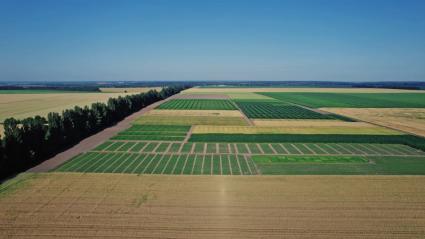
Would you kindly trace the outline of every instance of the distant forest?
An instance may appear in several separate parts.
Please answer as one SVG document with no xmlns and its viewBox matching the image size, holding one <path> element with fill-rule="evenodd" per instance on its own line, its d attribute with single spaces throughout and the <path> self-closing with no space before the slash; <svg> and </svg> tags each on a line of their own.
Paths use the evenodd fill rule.
<svg viewBox="0 0 425 239">
<path fill-rule="evenodd" d="M 114 87 L 118 88 L 123 87 L 161 87 L 182 85 L 206 87 L 319 87 L 342 88 L 378 88 L 397 89 L 420 90 L 425 89 L 425 82 L 344 82 L 322 81 L 189 81 L 191 82 L 183 81 L 125 81 L 103 82 L 92 81 L 84 82 L 8 82 L 0 82 L 0 90 L 54 90 L 77 91 L 99 92 L 99 88 L 103 88 Z"/>
</svg>

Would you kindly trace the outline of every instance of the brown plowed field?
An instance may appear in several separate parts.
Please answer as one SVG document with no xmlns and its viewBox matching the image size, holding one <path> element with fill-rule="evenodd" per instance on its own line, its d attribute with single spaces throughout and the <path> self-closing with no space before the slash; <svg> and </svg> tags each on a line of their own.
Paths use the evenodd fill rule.
<svg viewBox="0 0 425 239">
<path fill-rule="evenodd" d="M 172 238 L 351 238 L 425 238 L 425 177 L 401 176 L 243 176 L 146 176 L 111 174 L 93 174 L 42 173 L 22 175 L 2 186 L 0 193 L 0 238 L 26 237 L 55 238 L 75 237 L 106 238 L 130 237 L 149 238 L 153 237 Z"/>
</svg>

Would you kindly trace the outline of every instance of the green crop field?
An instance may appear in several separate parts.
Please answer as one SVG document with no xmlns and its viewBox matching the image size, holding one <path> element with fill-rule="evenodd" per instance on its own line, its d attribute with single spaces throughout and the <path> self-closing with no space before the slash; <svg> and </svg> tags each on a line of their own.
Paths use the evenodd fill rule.
<svg viewBox="0 0 425 239">
<path fill-rule="evenodd" d="M 365 158 L 356 156 L 349 156 L 351 157 L 343 156 L 314 156 L 316 157 L 310 156 L 272 156 L 268 155 L 266 156 L 253 156 L 252 159 L 255 163 L 261 164 L 286 163 L 366 163 L 368 162 Z"/>
<path fill-rule="evenodd" d="M 223 175 L 248 175 L 257 174 L 255 166 L 251 159 L 242 155 L 227 155 L 216 154 L 212 155 L 194 154 L 154 154 L 142 153 L 138 154 L 117 152 L 118 153 L 105 153 L 89 152 L 78 156 L 57 168 L 56 172 L 115 173 L 158 174 L 184 174 Z"/>
<path fill-rule="evenodd" d="M 264 160 L 256 156 L 252 158 L 256 163 L 258 169 L 260 174 L 283 175 L 423 175 L 425 171 L 425 157 L 402 157 L 386 156 L 374 157 L 370 156 L 361 158 L 370 162 L 371 163 L 359 162 L 336 163 L 316 162 L 302 162 L 298 163 L 276 162 L 261 162 Z"/>
<path fill-rule="evenodd" d="M 260 94 L 280 100 L 284 102 L 290 102 L 314 108 L 329 107 L 358 108 L 425 108 L 425 94 L 421 93 L 303 93 L 291 93 L 269 92 L 263 92 L 258 94 Z"/>
<path fill-rule="evenodd" d="M 229 100 L 207 99 L 175 99 L 164 103 L 157 107 L 157 109 L 162 109 L 183 110 L 235 110 L 236 108 L 233 103 Z"/>
<path fill-rule="evenodd" d="M 170 125 L 134 125 L 126 130 L 120 132 L 115 136 L 110 139 L 117 140 L 126 140 L 137 141 L 147 140 L 170 141 L 182 141 L 185 139 L 186 135 L 190 128 L 190 126 Z"/>
<path fill-rule="evenodd" d="M 238 101 L 236 102 L 240 109 L 244 112 L 246 116 L 250 118 L 265 119 L 335 119 L 331 115 L 327 115 L 316 112 L 299 106 L 279 103 L 267 102 L 256 102 Z"/>
</svg>

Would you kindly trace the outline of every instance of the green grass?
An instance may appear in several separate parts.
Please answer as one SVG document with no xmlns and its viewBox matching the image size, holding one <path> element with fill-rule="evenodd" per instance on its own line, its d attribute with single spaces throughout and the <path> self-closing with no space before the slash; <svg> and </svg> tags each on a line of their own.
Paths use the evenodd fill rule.
<svg viewBox="0 0 425 239">
<path fill-rule="evenodd" d="M 257 93 L 267 96 L 286 102 L 290 102 L 315 108 L 328 107 L 364 108 L 425 108 L 425 94 L 421 93 L 289 93 L 267 92 L 262 93 Z"/>
<path fill-rule="evenodd" d="M 367 160 L 371 161 L 373 163 L 320 163 L 316 162 L 282 163 L 264 163 L 257 161 L 256 164 L 262 174 L 277 175 L 425 175 L 425 157 L 394 157 L 387 156 L 383 157 L 363 157 Z"/>
<path fill-rule="evenodd" d="M 257 156 L 252 156 L 252 160 L 257 163 L 261 164 L 272 163 L 367 163 L 367 160 L 362 157 L 354 156 L 282 156 L 262 155 L 255 155 Z"/>
<path fill-rule="evenodd" d="M 184 110 L 236 110 L 236 108 L 233 103 L 229 100 L 197 99 L 176 99 L 165 102 L 156 108 L 158 109 L 163 109 Z"/>
</svg>

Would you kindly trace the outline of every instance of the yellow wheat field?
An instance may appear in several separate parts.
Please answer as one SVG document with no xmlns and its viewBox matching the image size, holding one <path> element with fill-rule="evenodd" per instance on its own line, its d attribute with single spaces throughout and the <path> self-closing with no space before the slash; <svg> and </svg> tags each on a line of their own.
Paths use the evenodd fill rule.
<svg viewBox="0 0 425 239">
<path fill-rule="evenodd" d="M 406 132 L 415 134 L 425 136 L 425 109 L 411 109 L 389 108 L 322 108 L 322 110 L 335 113 L 345 115 L 354 118 L 377 124 L 392 128 Z"/>
<path fill-rule="evenodd" d="M 314 126 L 275 126 L 271 127 L 261 126 L 224 126 L 202 125 L 198 125 L 194 127 L 192 133 L 197 134 L 218 133 L 225 134 L 362 134 L 385 135 L 398 135 L 404 133 L 397 131 L 377 126 L 369 125 L 368 127 L 361 123 L 360 127 L 352 126 L 322 126 L 318 125 Z"/>
<path fill-rule="evenodd" d="M 0 94 L 0 121 L 10 117 L 14 117 L 20 119 L 27 117 L 31 117 L 36 115 L 45 116 L 50 112 L 60 112 L 65 109 L 73 108 L 75 106 L 83 107 L 96 102 L 105 102 L 112 97 L 116 97 L 128 94 L 134 94 L 132 93 L 53 93 L 51 94 Z"/>
<path fill-rule="evenodd" d="M 425 177 L 421 176 L 219 176 L 145 176 L 118 174 L 47 173 L 43 174 L 21 176 L 2 186 L 0 196 L 0 238 L 119 238 L 136 237 L 153 238 L 157 237 L 168 238 L 425 238 Z"/>
</svg>

